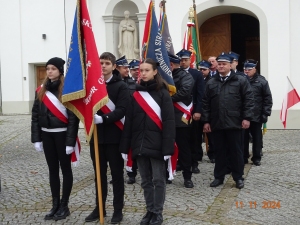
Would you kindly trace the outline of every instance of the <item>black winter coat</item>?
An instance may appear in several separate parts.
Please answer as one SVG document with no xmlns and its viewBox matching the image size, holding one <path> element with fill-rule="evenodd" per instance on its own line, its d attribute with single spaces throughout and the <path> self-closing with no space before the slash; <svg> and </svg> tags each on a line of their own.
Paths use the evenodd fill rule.
<svg viewBox="0 0 300 225">
<path fill-rule="evenodd" d="M 111 79 L 106 85 L 108 96 L 111 101 L 115 104 L 115 110 L 109 113 L 105 114 L 100 110 L 96 113 L 103 118 L 103 124 L 97 124 L 98 140 L 98 144 L 118 144 L 120 141 L 122 132 L 115 123 L 124 117 L 126 113 L 126 110 L 130 102 L 130 96 L 128 88 L 126 84 L 122 80 L 119 72 L 115 70 Z M 93 144 L 93 136 L 90 143 Z"/>
<path fill-rule="evenodd" d="M 203 77 L 202 72 L 199 71 L 195 69 L 189 68 L 188 72 L 191 74 L 194 80 L 194 85 L 192 94 L 193 96 L 193 113 L 198 113 L 202 114 L 202 99 L 204 94 L 205 84 Z"/>
<path fill-rule="evenodd" d="M 31 142 L 33 143 L 38 142 L 42 142 L 42 132 L 41 128 L 53 129 L 54 128 L 63 128 L 67 127 L 66 136 L 66 140 L 65 145 L 74 147 L 76 143 L 76 139 L 78 132 L 79 120 L 74 113 L 67 109 L 68 119 L 68 124 L 64 123 L 51 113 L 44 103 L 39 101 L 37 98 L 37 92 L 36 95 L 32 110 L 31 129 Z M 45 88 L 57 97 L 58 95 L 58 88 L 60 83 L 60 79 L 51 83 L 50 79 Z"/>
<path fill-rule="evenodd" d="M 182 102 L 186 105 L 190 105 L 192 101 L 192 95 L 194 84 L 194 80 L 191 74 L 181 68 L 177 68 L 179 69 L 174 69 L 172 72 L 173 78 L 176 88 L 176 92 L 175 94 L 171 96 L 173 102 Z M 183 113 L 178 109 L 174 106 L 175 115 L 175 119 L 176 127 L 185 127 L 190 126 L 185 123 L 182 120 Z"/>
<path fill-rule="evenodd" d="M 130 77 L 129 76 L 124 78 L 123 79 L 123 80 L 127 85 L 131 95 L 134 93 L 136 87 L 134 86 L 136 86 L 136 82 Z"/>
<path fill-rule="evenodd" d="M 251 121 L 257 122 L 261 122 L 263 116 L 267 117 L 271 115 L 272 107 L 273 104 L 271 91 L 270 90 L 268 82 L 264 77 L 256 73 L 257 74 L 254 74 L 253 78 L 249 80 L 253 92 L 254 100 L 254 107 L 253 111 L 254 115 Z"/>
<path fill-rule="evenodd" d="M 155 101 L 160 107 L 161 111 L 162 129 L 159 128 L 142 108 L 134 98 L 126 116 L 124 131 L 122 135 L 122 140 L 120 146 L 120 152 L 127 154 L 130 148 L 132 149 L 132 158 L 135 159 L 139 155 L 163 160 L 163 156 L 173 155 L 174 151 L 175 135 L 175 120 L 172 101 L 169 92 L 164 86 L 157 90 L 157 84 L 155 80 L 150 81 L 146 82 L 141 81 L 141 84 L 136 86 L 136 91 L 148 92 Z"/>
<path fill-rule="evenodd" d="M 203 100 L 203 112 L 202 119 L 204 123 L 210 123 L 211 129 L 213 131 L 217 130 L 232 129 L 242 129 L 242 120 L 246 120 L 251 121 L 253 118 L 253 112 L 254 102 L 252 90 L 250 85 L 248 81 L 245 77 L 235 74 L 233 70 L 231 70 L 231 74 L 225 82 L 221 82 L 220 76 L 218 72 L 214 77 L 210 79 L 207 83 Z"/>
</svg>

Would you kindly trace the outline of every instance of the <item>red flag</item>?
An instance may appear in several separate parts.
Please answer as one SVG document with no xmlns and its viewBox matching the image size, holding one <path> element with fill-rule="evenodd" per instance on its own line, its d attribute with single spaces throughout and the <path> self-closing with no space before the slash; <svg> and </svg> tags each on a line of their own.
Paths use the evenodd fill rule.
<svg viewBox="0 0 300 225">
<path fill-rule="evenodd" d="M 196 58 L 196 52 L 194 48 L 193 43 L 192 32 L 191 27 L 195 26 L 195 24 L 191 22 L 188 22 L 187 25 L 187 30 L 185 34 L 184 39 L 183 48 L 191 52 L 192 52 L 191 57 L 190 67 L 196 69 L 196 63 L 197 65 Z"/>
<path fill-rule="evenodd" d="M 91 23 L 86 3 L 86 0 L 78 0 L 74 21 L 68 59 L 66 75 L 62 99 L 66 106 L 77 115 L 77 116 L 85 126 L 86 138 L 89 141 L 93 132 L 94 124 L 94 114 L 103 106 L 108 102 L 108 98 L 104 78 L 101 72 L 101 65 L 100 63 Z"/>
<path fill-rule="evenodd" d="M 280 114 L 280 118 L 283 124 L 284 128 L 286 128 L 286 122 L 287 114 L 287 110 L 296 104 L 300 102 L 300 98 L 296 90 L 293 86 L 291 82 L 288 77 L 288 87 L 287 94 L 284 98 L 282 105 L 281 113 Z"/>
</svg>

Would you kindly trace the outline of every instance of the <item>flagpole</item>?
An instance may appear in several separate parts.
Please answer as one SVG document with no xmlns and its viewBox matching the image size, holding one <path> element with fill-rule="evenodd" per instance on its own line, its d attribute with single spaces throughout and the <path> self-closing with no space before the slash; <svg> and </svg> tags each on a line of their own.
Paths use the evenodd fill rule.
<svg viewBox="0 0 300 225">
<path fill-rule="evenodd" d="M 162 0 L 161 3 L 163 9 L 163 13 L 167 12 L 166 11 L 166 6 L 165 8 L 166 0 Z"/>
<path fill-rule="evenodd" d="M 193 0 L 194 16 L 196 31 L 198 46 L 198 50 L 200 57 L 201 58 L 202 58 L 200 48 L 200 40 L 199 29 L 197 16 L 196 7 L 195 0 Z"/>
<path fill-rule="evenodd" d="M 98 141 L 97 126 L 95 123 L 94 128 L 93 134 L 94 136 L 94 149 L 95 155 L 96 169 L 96 173 L 97 185 L 98 195 L 99 211 L 100 219 L 99 221 L 100 225 L 104 225 L 103 205 L 102 195 L 101 178 L 100 169 L 99 154 Z"/>
</svg>

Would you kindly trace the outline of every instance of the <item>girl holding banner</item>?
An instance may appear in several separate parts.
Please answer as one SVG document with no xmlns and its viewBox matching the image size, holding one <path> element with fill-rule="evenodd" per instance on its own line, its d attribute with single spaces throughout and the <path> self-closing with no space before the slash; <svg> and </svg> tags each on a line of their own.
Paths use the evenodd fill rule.
<svg viewBox="0 0 300 225">
<path fill-rule="evenodd" d="M 132 107 L 128 107 L 129 111 L 126 116 L 124 130 L 122 134 L 122 138 L 120 151 L 126 155 L 131 147 L 132 151 L 132 158 L 137 160 L 138 166 L 142 181 L 141 185 L 144 190 L 144 195 L 147 211 L 140 224 L 162 224 L 163 220 L 162 213 L 165 199 L 166 185 L 166 170 L 164 160 L 169 159 L 174 152 L 175 134 L 175 118 L 172 101 L 168 90 L 167 85 L 158 72 L 159 63 L 147 57 L 140 66 L 140 75 L 141 83 L 136 85 L 136 90 L 133 95 Z"/>
<path fill-rule="evenodd" d="M 36 89 L 36 98 L 32 110 L 31 133 L 31 140 L 36 150 L 40 152 L 44 150 L 45 156 L 49 170 L 50 183 L 53 207 L 52 208 L 45 217 L 45 220 L 59 220 L 64 219 L 71 214 L 68 207 L 68 203 L 73 183 L 73 176 L 71 166 L 71 159 L 75 164 L 79 156 L 80 144 L 77 135 L 78 131 L 79 119 L 61 103 L 62 89 L 64 81 L 64 67 L 65 61 L 60 58 L 56 57 L 50 59 L 46 64 L 46 72 L 47 76 L 42 85 Z M 62 197 L 60 202 L 60 188 L 59 167 L 61 167 L 63 178 Z"/>
</svg>

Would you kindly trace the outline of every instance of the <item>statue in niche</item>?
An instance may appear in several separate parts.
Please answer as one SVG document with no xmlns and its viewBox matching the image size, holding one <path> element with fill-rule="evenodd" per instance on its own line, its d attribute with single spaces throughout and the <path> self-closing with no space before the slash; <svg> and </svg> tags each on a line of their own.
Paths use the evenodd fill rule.
<svg viewBox="0 0 300 225">
<path fill-rule="evenodd" d="M 121 58 L 124 54 L 125 55 L 127 60 L 139 59 L 139 56 L 138 39 L 137 30 L 135 22 L 131 19 L 129 18 L 130 14 L 129 10 L 124 12 L 125 19 L 120 22 L 119 29 L 119 39 L 118 50 Z"/>
</svg>

